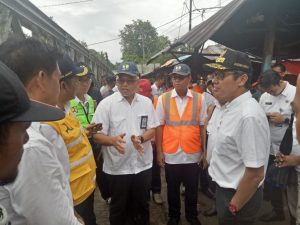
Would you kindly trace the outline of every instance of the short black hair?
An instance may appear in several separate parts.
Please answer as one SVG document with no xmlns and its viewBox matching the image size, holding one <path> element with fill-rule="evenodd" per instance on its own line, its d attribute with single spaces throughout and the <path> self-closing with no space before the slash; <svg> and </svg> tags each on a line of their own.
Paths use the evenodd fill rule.
<svg viewBox="0 0 300 225">
<path fill-rule="evenodd" d="M 247 73 L 247 72 L 236 70 L 230 70 L 230 72 L 232 72 L 234 77 L 237 78 L 245 74 L 246 74 L 248 78 L 246 82 L 244 87 L 249 90 L 251 87 L 252 73 L 250 72 Z"/>
<path fill-rule="evenodd" d="M 45 71 L 47 75 L 51 75 L 57 67 L 57 62 L 59 55 L 58 50 L 52 47 L 33 38 L 29 38 L 25 39 L 17 39 L 9 40 L 3 43 L 0 47 L 0 60 L 2 61 L 11 69 L 16 73 L 25 86 L 34 78 L 37 73 L 41 70 Z"/>
<path fill-rule="evenodd" d="M 272 70 L 268 70 L 264 72 L 260 75 L 260 76 L 258 80 L 259 81 L 259 85 L 263 88 L 266 89 L 272 86 L 272 85 L 277 86 L 275 85 L 280 85 L 280 82 L 281 78 L 280 74 Z"/>
<path fill-rule="evenodd" d="M 276 64 L 272 65 L 272 68 L 279 67 L 281 72 L 286 72 L 286 67 L 281 63 L 274 63 Z"/>
</svg>

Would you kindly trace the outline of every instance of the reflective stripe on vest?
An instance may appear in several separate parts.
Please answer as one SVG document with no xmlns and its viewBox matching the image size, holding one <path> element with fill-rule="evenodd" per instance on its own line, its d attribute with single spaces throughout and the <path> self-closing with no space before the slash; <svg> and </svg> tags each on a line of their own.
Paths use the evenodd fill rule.
<svg viewBox="0 0 300 225">
<path fill-rule="evenodd" d="M 87 137 L 78 120 L 70 113 L 65 116 L 65 118 L 59 121 L 47 122 L 47 123 L 54 128 L 63 139 L 65 143 L 68 150 L 70 164 L 71 168 L 70 175 L 70 183 L 74 204 L 74 205 L 78 205 L 89 197 L 96 187 L 94 177 L 96 174 L 96 165 L 95 160 L 93 154 L 92 148 Z"/>
<path fill-rule="evenodd" d="M 172 90 L 171 92 L 165 93 L 162 98 L 165 115 L 165 125 L 163 129 L 163 141 L 162 145 L 164 153 L 172 154 L 176 153 L 179 147 L 180 146 L 183 151 L 189 154 L 195 153 L 201 151 L 200 126 L 200 119 L 199 117 L 201 108 L 202 100 L 202 95 L 198 93 L 191 91 L 193 97 L 191 98 L 189 97 L 183 113 L 180 117 L 175 98 L 172 98 Z"/>
</svg>

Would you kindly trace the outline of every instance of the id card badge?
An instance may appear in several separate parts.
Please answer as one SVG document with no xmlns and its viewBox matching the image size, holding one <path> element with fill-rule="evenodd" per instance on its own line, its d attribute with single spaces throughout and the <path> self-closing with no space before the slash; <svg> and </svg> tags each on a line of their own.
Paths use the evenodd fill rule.
<svg viewBox="0 0 300 225">
<path fill-rule="evenodd" d="M 140 128 L 141 129 L 146 129 L 147 128 L 148 116 L 147 115 L 143 115 L 142 117 L 141 115 Z"/>
</svg>

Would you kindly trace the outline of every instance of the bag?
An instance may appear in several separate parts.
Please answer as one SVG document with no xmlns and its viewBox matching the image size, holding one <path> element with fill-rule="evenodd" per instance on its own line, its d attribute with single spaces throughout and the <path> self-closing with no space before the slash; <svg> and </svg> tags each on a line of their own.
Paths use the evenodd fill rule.
<svg viewBox="0 0 300 225">
<path fill-rule="evenodd" d="M 271 157 L 270 158 L 271 162 L 269 162 L 269 164 L 266 175 L 266 181 L 270 183 L 271 185 L 276 187 L 285 189 L 288 183 L 290 171 L 294 168 L 290 167 L 284 167 L 282 168 L 276 167 L 275 162 L 275 156 L 273 161 Z M 285 155 L 289 155 L 291 153 L 293 145 L 293 126 L 294 114 L 292 114 L 291 117 L 288 128 L 287 129 L 281 142 L 279 149 L 281 153 Z"/>
</svg>

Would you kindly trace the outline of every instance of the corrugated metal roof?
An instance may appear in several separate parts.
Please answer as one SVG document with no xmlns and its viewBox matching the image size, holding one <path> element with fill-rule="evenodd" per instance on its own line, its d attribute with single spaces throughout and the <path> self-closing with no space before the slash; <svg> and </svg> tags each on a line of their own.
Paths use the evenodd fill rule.
<svg viewBox="0 0 300 225">
<path fill-rule="evenodd" d="M 190 31 L 184 35 L 174 43 L 174 45 L 177 43 L 183 44 L 187 44 L 191 47 L 196 48 L 200 48 L 203 43 L 212 37 L 212 35 L 218 31 L 234 14 L 247 0 L 234 0 L 221 9 L 207 20 L 196 26 Z"/>
</svg>

